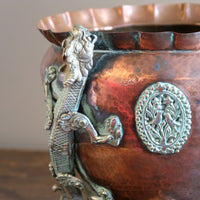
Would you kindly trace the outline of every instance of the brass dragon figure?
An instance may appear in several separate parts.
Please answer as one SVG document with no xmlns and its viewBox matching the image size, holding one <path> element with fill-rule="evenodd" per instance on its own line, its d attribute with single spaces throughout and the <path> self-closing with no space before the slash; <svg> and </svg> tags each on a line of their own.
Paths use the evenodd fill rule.
<svg viewBox="0 0 200 200">
<path fill-rule="evenodd" d="M 113 115 L 104 121 L 105 126 L 111 126 L 106 129 L 109 133 L 105 134 L 97 133 L 89 118 L 85 115 L 78 112 L 79 107 L 89 72 L 93 65 L 93 54 L 94 44 L 97 40 L 97 36 L 91 33 L 85 28 L 77 24 L 70 33 L 70 36 L 65 39 L 62 43 L 63 51 L 63 58 L 64 64 L 58 67 L 55 65 L 48 66 L 45 73 L 45 84 L 44 84 L 47 109 L 47 118 L 45 126 L 45 129 L 50 130 L 49 139 L 49 147 L 51 162 L 49 166 L 52 175 L 55 176 L 59 183 L 58 187 L 54 186 L 54 190 L 62 190 L 61 200 L 74 199 L 78 200 L 82 199 L 81 191 L 85 191 L 86 189 L 81 179 L 75 177 L 75 160 L 81 174 L 96 194 L 86 194 L 88 199 L 95 200 L 109 200 L 113 199 L 110 191 L 103 187 L 97 185 L 90 180 L 81 166 L 80 162 L 76 156 L 74 140 L 75 131 L 82 128 L 90 135 L 91 142 L 96 143 L 108 143 L 114 146 L 119 145 L 123 135 L 122 126 L 119 117 Z M 63 88 L 59 90 L 56 84 L 58 74 L 63 70 L 65 70 L 65 77 L 63 83 Z M 70 195 L 72 197 L 67 197 L 66 190 Z M 113 121 L 114 119 L 115 125 L 113 126 Z"/>
</svg>

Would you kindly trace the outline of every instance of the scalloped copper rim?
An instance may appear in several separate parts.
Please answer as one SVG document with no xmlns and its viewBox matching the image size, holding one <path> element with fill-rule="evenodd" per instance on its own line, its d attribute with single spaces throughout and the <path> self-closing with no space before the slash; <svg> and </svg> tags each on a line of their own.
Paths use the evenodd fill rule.
<svg viewBox="0 0 200 200">
<path fill-rule="evenodd" d="M 101 40 L 97 43 L 101 44 L 98 48 L 104 49 L 108 48 L 113 49 L 126 49 L 133 50 L 131 49 L 150 50 L 165 50 L 182 49 L 191 50 L 200 49 L 200 4 L 176 4 L 172 5 L 154 4 L 137 6 L 126 5 L 112 8 L 96 9 L 90 9 L 73 12 L 67 12 L 53 16 L 50 16 L 40 20 L 37 25 L 42 34 L 51 42 L 59 45 L 75 24 L 81 24 L 93 32 L 102 32 L 103 43 Z M 177 29 L 176 25 L 182 26 L 183 30 Z M 147 30 L 150 24 L 152 30 Z"/>
</svg>

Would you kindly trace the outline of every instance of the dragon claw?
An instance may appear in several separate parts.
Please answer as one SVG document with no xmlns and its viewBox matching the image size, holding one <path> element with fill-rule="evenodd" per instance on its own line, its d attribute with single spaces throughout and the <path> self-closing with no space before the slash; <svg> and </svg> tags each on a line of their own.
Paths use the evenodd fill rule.
<svg viewBox="0 0 200 200">
<path fill-rule="evenodd" d="M 122 125 L 120 119 L 116 116 L 112 116 L 108 117 L 105 121 L 106 128 L 111 136 L 113 137 L 113 139 L 108 141 L 109 144 L 113 146 L 118 146 L 123 136 L 123 132 Z"/>
<path fill-rule="evenodd" d="M 110 192 L 106 191 L 106 189 L 100 189 L 98 192 L 98 196 L 92 196 L 88 199 L 91 200 L 113 200 L 112 196 L 111 196 Z"/>
<path fill-rule="evenodd" d="M 108 135 L 106 136 L 101 136 L 97 137 L 96 142 L 99 143 L 106 143 L 113 140 L 114 139 L 112 135 Z"/>
<path fill-rule="evenodd" d="M 73 176 L 69 174 L 59 174 L 57 177 L 58 182 L 59 180 L 60 185 L 65 186 L 63 187 L 71 186 L 81 190 L 85 187 L 84 186 L 81 180 L 80 179 Z"/>
</svg>

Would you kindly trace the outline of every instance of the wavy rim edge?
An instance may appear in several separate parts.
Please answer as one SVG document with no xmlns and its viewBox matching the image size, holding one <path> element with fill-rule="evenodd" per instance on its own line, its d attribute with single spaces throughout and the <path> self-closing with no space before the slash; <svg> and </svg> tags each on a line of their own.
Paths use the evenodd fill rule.
<svg viewBox="0 0 200 200">
<path fill-rule="evenodd" d="M 70 31 L 75 24 L 80 24 L 86 27 L 91 31 L 103 31 L 112 30 L 119 27 L 135 25 L 174 25 L 178 24 L 199 25 L 200 23 L 200 4 L 184 3 L 178 4 L 158 4 L 136 5 L 126 5 L 118 6 L 110 8 L 91 8 L 78 11 L 69 11 L 55 15 L 49 16 L 44 18 L 38 21 L 37 28 L 43 31 L 49 30 L 55 33 L 66 32 Z"/>
</svg>

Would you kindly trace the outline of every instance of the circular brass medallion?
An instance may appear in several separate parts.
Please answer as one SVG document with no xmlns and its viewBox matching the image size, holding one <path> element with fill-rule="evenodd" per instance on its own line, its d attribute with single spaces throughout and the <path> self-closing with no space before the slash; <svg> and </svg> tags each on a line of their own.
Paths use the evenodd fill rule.
<svg viewBox="0 0 200 200">
<path fill-rule="evenodd" d="M 183 92 L 178 88 L 176 86 L 169 83 L 162 82 L 158 82 L 148 87 L 143 91 L 138 100 L 135 109 L 135 116 L 137 131 L 142 141 L 150 151 L 163 154 L 169 154 L 179 152 L 187 140 L 190 133 L 192 121 L 191 120 L 192 118 L 190 104 L 187 98 Z"/>
</svg>

